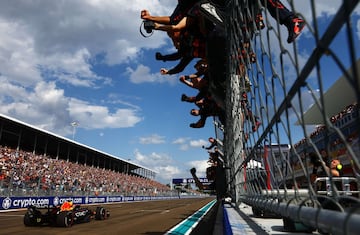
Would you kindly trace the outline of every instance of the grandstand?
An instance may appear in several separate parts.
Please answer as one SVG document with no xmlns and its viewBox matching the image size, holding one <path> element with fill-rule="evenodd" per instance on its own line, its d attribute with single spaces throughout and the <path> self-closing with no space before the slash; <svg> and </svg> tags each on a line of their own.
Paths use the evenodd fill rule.
<svg viewBox="0 0 360 235">
<path fill-rule="evenodd" d="M 89 195 L 130 195 L 134 196 L 139 195 L 162 195 L 171 193 L 170 188 L 155 181 L 154 180 L 156 172 L 149 169 L 76 142 L 37 128 L 4 115 L 0 115 L 0 140 L 1 148 L 0 167 L 1 173 L 0 180 L 1 196 L 34 196 L 55 195 L 59 196 L 64 195 L 72 196 Z"/>
<path fill-rule="evenodd" d="M 156 172 L 145 167 L 132 163 L 128 161 L 82 144 L 38 128 L 15 119 L 2 114 L 0 114 L 0 121 L 1 125 L 0 136 L 0 144 L 3 146 L 7 146 L 16 149 L 30 152 L 41 155 L 50 156 L 51 158 L 60 159 L 89 166 L 107 169 L 128 174 L 142 176 L 150 179 L 154 179 L 156 175 Z"/>
</svg>

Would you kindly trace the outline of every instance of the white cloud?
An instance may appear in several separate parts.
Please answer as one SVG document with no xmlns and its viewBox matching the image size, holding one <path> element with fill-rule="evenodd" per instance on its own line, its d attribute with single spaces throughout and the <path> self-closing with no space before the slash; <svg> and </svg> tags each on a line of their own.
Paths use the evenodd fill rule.
<svg viewBox="0 0 360 235">
<path fill-rule="evenodd" d="M 187 142 L 189 138 L 185 138 L 181 137 L 183 138 L 179 138 L 173 141 L 172 143 L 175 144 L 183 144 Z"/>
<path fill-rule="evenodd" d="M 96 4 L 92 1 L 81 0 L 65 1 L 25 1 L 15 0 L 15 1 L 0 2 L 0 16 L 10 22 L 16 22 L 21 25 L 30 38 L 34 39 L 35 47 L 36 52 L 43 55 L 50 55 L 60 51 L 67 53 L 80 50 L 86 47 L 92 56 L 103 52 L 105 56 L 105 62 L 109 64 L 118 64 L 137 57 L 142 47 L 153 48 L 157 47 L 162 44 L 167 36 L 162 33 L 157 33 L 150 39 L 144 39 L 139 34 L 139 27 L 141 22 L 140 15 L 140 10 L 144 8 L 150 9 L 153 15 L 171 14 L 171 10 L 170 6 L 165 7 L 158 1 L 132 1 L 120 0 L 116 1 L 112 0 L 103 0 L 100 4 Z M 134 18 L 135 15 L 138 20 L 129 20 Z"/>
<path fill-rule="evenodd" d="M 165 143 L 165 137 L 163 136 L 161 136 L 157 134 L 153 134 L 150 136 L 144 137 L 140 137 L 139 140 L 140 143 L 143 144 L 160 144 Z"/>
<path fill-rule="evenodd" d="M 178 82 L 174 76 L 165 75 L 161 75 L 160 72 L 152 73 L 150 68 L 141 64 L 139 64 L 135 70 L 129 67 L 127 69 L 127 73 L 129 74 L 129 78 L 132 83 L 138 84 L 147 82 L 148 83 L 152 83 L 154 82 L 159 83 L 163 83 L 167 82 L 171 84 L 174 84 Z"/>
<path fill-rule="evenodd" d="M 97 105 L 93 105 L 87 102 L 72 98 L 69 103 L 69 115 L 77 120 L 81 123 L 81 127 L 87 129 L 115 128 L 131 127 L 142 120 L 142 118 L 138 116 L 137 110 L 131 109 L 116 109 L 115 111 L 111 112 L 108 107 L 104 106 Z"/>
<path fill-rule="evenodd" d="M 187 151 L 189 149 L 189 145 L 188 142 L 189 138 L 179 138 L 175 140 L 171 143 L 174 144 L 179 145 L 179 149 L 183 151 Z"/>
<path fill-rule="evenodd" d="M 30 92 L 23 88 L 13 85 L 0 77 L 1 86 L 0 87 L 0 92 L 2 95 L 0 101 L 2 104 L 0 107 L 0 112 L 22 120 L 27 120 L 27 122 L 52 132 L 63 135 L 67 135 L 71 134 L 71 128 L 69 124 L 74 120 L 78 120 L 80 124 L 79 128 L 89 129 L 112 128 L 131 127 L 142 120 L 138 113 L 138 109 L 116 109 L 113 113 L 105 106 L 94 105 L 88 102 L 72 98 L 68 98 L 64 96 L 64 91 L 57 88 L 54 82 L 41 82 L 37 83 L 33 90 Z"/>
<path fill-rule="evenodd" d="M 179 148 L 181 151 L 185 151 L 189 150 L 189 145 L 187 144 L 183 144 L 179 146 Z"/>
<path fill-rule="evenodd" d="M 196 140 L 190 140 L 190 138 L 184 138 L 182 137 L 177 139 L 172 142 L 174 144 L 179 145 L 179 149 L 183 151 L 189 150 L 191 148 L 198 148 L 203 146 L 207 144 L 208 142 L 202 139 Z"/>
<path fill-rule="evenodd" d="M 140 165 L 147 167 L 158 172 L 156 180 L 161 182 L 164 183 L 168 183 L 174 178 L 179 177 L 182 173 L 180 169 L 169 155 L 165 154 L 154 153 L 154 152 L 148 155 L 146 155 L 142 154 L 139 150 L 135 150 L 134 153 L 135 160 L 133 162 Z"/>
<path fill-rule="evenodd" d="M 8 22 L 0 17 L 0 31 L 1 35 L 0 44 L 0 64 L 1 74 L 13 82 L 16 82 L 26 86 L 31 85 L 44 79 L 44 75 L 54 78 L 58 78 L 58 81 L 67 82 L 76 86 L 85 86 L 87 87 L 94 86 L 94 81 L 98 80 L 107 83 L 108 79 L 96 76 L 91 70 L 91 66 L 89 62 L 91 56 L 88 50 L 83 48 L 70 52 L 57 51 L 47 55 L 39 54 L 36 50 L 35 46 L 36 42 L 34 38 L 27 33 L 28 29 L 22 24 L 14 22 Z"/>
<path fill-rule="evenodd" d="M 0 1 L 0 111 L 5 114 L 14 117 L 58 134 L 67 135 L 71 134 L 70 122 L 77 120 L 82 124 L 78 127 L 89 129 L 132 127 L 143 119 L 139 114 L 140 108 L 122 100 L 121 105 L 128 108 L 110 108 L 105 105 L 101 105 L 69 96 L 60 85 L 94 89 L 113 84 L 111 79 L 95 74 L 93 70 L 93 63 L 105 63 L 110 65 L 126 63 L 137 58 L 141 53 L 142 48 L 154 48 L 163 44 L 166 38 L 166 34 L 159 34 L 148 40 L 141 38 L 138 31 L 140 23 L 140 9 L 151 3 L 155 8 L 153 13 L 164 13 L 171 9 L 159 5 L 159 1 L 138 1 L 110 0 L 96 1 L 92 0 L 54 1 L 27 1 L 16 0 L 12 1 Z M 139 16 L 139 21 L 129 20 L 135 15 Z"/>
<path fill-rule="evenodd" d="M 123 105 L 131 108 L 135 110 L 140 110 L 142 109 L 138 106 L 128 102 L 123 99 L 140 100 L 142 99 L 140 97 L 132 96 L 126 96 L 120 95 L 113 93 L 109 93 L 106 99 L 101 101 L 103 102 L 101 103 L 107 104 L 107 103 L 115 105 Z"/>
<path fill-rule="evenodd" d="M 59 82 L 67 83 L 72 85 L 76 87 L 83 87 L 94 88 L 99 86 L 102 84 L 110 84 L 111 82 L 110 78 L 102 77 L 97 75 L 92 71 L 92 67 L 90 63 L 91 57 L 90 52 L 84 48 L 72 53 L 66 53 L 58 52 L 52 55 L 47 56 L 46 58 L 42 58 L 42 62 L 40 66 L 38 66 L 40 71 L 44 74 L 44 76 L 50 77 L 55 79 Z M 101 83 L 98 86 L 97 83 Z"/>
<path fill-rule="evenodd" d="M 209 143 L 208 142 L 208 141 L 201 139 L 197 140 L 194 140 L 190 141 L 190 146 L 193 147 L 201 147 Z"/>
<path fill-rule="evenodd" d="M 177 167 L 173 165 L 169 165 L 165 166 L 161 166 L 155 167 L 155 170 L 160 173 L 157 176 L 157 180 L 164 183 L 170 183 L 172 179 L 178 177 L 178 176 L 181 172 L 178 167 Z"/>
<path fill-rule="evenodd" d="M 47 130 L 55 131 L 61 126 L 62 130 L 65 127 L 60 123 L 70 119 L 68 111 L 67 99 L 63 95 L 63 90 L 56 89 L 54 83 L 50 82 L 51 83 L 41 82 L 37 83 L 33 91 L 29 93 L 26 89 L 22 89 L 8 82 L 3 81 L 0 91 L 2 95 L 1 100 L 0 112 L 17 118 L 23 120 Z M 69 132 L 70 131 L 65 129 L 63 133 Z M 59 131 L 55 132 L 59 134 Z M 16 91 L 16 93 L 12 92 Z"/>
<path fill-rule="evenodd" d="M 34 42 L 32 38 L 28 36 L 23 26 L 15 22 L 9 22 L 0 18 L 0 65 L 1 77 L 2 77 L 25 86 L 32 84 L 36 82 L 41 81 L 41 75 L 36 66 L 38 63 L 38 59 L 34 50 L 33 46 Z"/>
</svg>

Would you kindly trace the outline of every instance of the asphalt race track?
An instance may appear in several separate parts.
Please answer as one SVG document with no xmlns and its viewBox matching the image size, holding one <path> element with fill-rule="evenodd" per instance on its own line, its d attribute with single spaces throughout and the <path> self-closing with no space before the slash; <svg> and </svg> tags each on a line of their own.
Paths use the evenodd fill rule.
<svg viewBox="0 0 360 235">
<path fill-rule="evenodd" d="M 198 210 L 215 198 L 190 198 L 188 199 L 180 199 L 160 201 L 132 202 L 127 203 L 107 204 L 103 206 L 110 211 L 110 218 L 102 221 L 93 220 L 89 223 L 80 224 L 76 224 L 69 228 L 53 227 L 28 227 L 24 226 L 23 221 L 24 210 L 15 212 L 0 212 L 0 234 L 33 235 L 65 235 L 78 234 L 97 235 L 101 234 L 108 235 L 134 235 L 138 234 L 145 235 L 161 235 Z M 94 209 L 97 206 L 87 206 Z"/>
</svg>

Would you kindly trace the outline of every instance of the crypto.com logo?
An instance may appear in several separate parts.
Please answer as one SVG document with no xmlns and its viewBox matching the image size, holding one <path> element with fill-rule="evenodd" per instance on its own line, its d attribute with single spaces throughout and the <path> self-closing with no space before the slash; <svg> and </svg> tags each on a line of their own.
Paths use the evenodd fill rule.
<svg viewBox="0 0 360 235">
<path fill-rule="evenodd" d="M 6 210 L 10 208 L 12 204 L 12 200 L 8 197 L 4 199 L 2 203 L 3 210 L 4 209 Z"/>
</svg>

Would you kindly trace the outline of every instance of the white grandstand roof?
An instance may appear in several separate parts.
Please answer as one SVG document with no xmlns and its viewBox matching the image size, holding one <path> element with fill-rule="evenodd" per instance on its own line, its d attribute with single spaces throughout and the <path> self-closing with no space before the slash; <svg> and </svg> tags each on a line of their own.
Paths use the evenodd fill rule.
<svg viewBox="0 0 360 235">
<path fill-rule="evenodd" d="M 65 141 L 74 143 L 75 144 L 94 151 L 111 157 L 133 165 L 153 172 L 157 174 L 160 173 L 156 171 L 148 168 L 144 166 L 137 164 L 134 163 L 129 160 L 124 159 L 118 156 L 113 155 L 100 150 L 94 148 L 90 146 L 75 141 L 48 131 L 35 126 L 24 122 L 1 113 L 0 112 L 0 116 L 1 116 L 6 119 L 8 119 L 14 122 L 16 122 L 24 126 L 26 126 L 39 131 L 55 137 L 59 139 L 65 140 Z"/>
<path fill-rule="evenodd" d="M 344 74 L 324 93 L 324 104 L 326 112 L 326 116 L 329 118 L 339 113 L 347 106 L 357 101 L 355 90 L 347 80 Z M 315 102 L 304 114 L 304 125 L 317 125 L 324 124 L 320 109 Z M 356 68 L 358 75 L 357 80 L 360 85 L 360 59 L 358 59 L 356 63 Z M 351 77 L 355 77 L 353 75 L 352 66 L 347 72 Z M 298 126 L 299 121 L 295 122 Z M 358 87 L 357 90 L 360 90 Z"/>
</svg>

